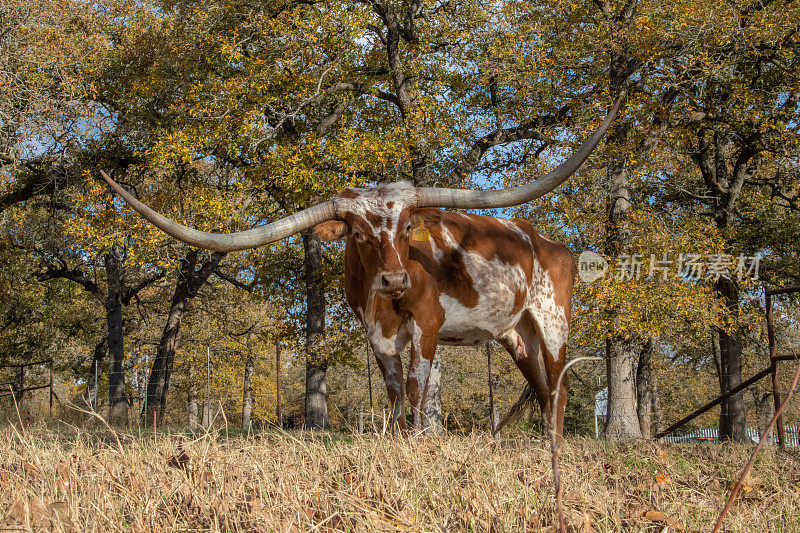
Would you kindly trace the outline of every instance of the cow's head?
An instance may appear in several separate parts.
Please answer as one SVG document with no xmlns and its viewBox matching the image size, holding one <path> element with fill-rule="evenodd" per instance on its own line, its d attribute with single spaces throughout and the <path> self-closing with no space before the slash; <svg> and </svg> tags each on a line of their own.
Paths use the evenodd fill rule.
<svg viewBox="0 0 800 533">
<path fill-rule="evenodd" d="M 316 233 L 323 239 L 332 241 L 347 237 L 356 248 L 373 290 L 377 293 L 395 299 L 401 297 L 410 286 L 410 278 L 406 268 L 409 251 L 409 238 L 413 223 L 413 211 L 417 203 L 417 191 L 409 182 L 399 182 L 366 189 L 346 189 L 333 199 L 338 219 L 324 222 L 315 226 Z"/>
<path fill-rule="evenodd" d="M 390 296 L 399 296 L 408 286 L 405 266 L 408 256 L 408 229 L 416 207 L 435 207 L 477 209 L 506 207 L 521 204 L 541 196 L 554 189 L 576 171 L 598 144 L 611 124 L 625 97 L 623 90 L 604 120 L 590 138 L 567 160 L 545 176 L 520 187 L 498 190 L 473 190 L 415 187 L 405 183 L 385 185 L 367 189 L 348 189 L 332 199 L 263 226 L 232 234 L 214 234 L 187 227 L 156 212 L 142 203 L 103 172 L 102 176 L 111 187 L 143 217 L 168 234 L 188 244 L 212 250 L 226 252 L 248 249 L 276 241 L 313 227 L 319 227 L 318 233 L 328 238 L 349 235 L 355 240 L 365 265 L 375 265 L 375 284 L 380 291 Z"/>
</svg>

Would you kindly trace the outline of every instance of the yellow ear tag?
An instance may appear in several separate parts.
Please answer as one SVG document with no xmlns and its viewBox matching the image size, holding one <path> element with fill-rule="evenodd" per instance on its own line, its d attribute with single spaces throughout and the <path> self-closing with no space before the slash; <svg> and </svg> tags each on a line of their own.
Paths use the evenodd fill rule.
<svg viewBox="0 0 800 533">
<path fill-rule="evenodd" d="M 411 232 L 411 239 L 415 241 L 428 241 L 430 237 L 429 230 L 424 226 L 424 222 L 420 221 L 418 227 L 414 228 Z"/>
</svg>

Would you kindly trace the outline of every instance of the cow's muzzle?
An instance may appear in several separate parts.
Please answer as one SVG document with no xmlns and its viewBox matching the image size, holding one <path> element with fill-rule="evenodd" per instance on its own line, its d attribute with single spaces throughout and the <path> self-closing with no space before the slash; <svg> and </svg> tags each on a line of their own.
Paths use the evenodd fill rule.
<svg viewBox="0 0 800 533">
<path fill-rule="evenodd" d="M 399 299 L 407 289 L 410 288 L 410 279 L 406 270 L 396 270 L 383 272 L 380 279 L 381 285 L 380 291 L 393 299 Z"/>
</svg>

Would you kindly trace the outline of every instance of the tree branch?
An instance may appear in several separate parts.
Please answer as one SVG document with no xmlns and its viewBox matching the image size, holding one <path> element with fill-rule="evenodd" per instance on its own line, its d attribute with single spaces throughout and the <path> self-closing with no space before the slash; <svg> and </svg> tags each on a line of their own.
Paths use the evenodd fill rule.
<svg viewBox="0 0 800 533">
<path fill-rule="evenodd" d="M 137 283 L 135 285 L 123 287 L 122 294 L 122 303 L 127 306 L 133 298 L 136 297 L 141 290 L 161 279 L 167 274 L 164 270 L 153 274 L 141 280 Z"/>
<path fill-rule="evenodd" d="M 257 283 L 257 279 L 255 279 L 251 282 L 246 284 L 236 279 L 235 276 L 229 275 L 218 269 L 213 274 L 222 280 L 227 282 L 235 287 L 250 293 L 252 293 Z"/>
<path fill-rule="evenodd" d="M 49 263 L 45 265 L 45 271 L 36 274 L 37 281 L 44 281 L 52 279 L 67 279 L 78 284 L 100 301 L 101 303 L 105 301 L 105 296 L 98 285 L 88 276 L 84 272 L 77 268 L 70 269 L 66 263 L 62 258 L 57 258 L 60 264 L 56 265 Z"/>
<path fill-rule="evenodd" d="M 189 297 L 193 298 L 208 279 L 210 275 L 216 272 L 220 262 L 227 254 L 226 252 L 215 252 L 211 254 L 210 258 L 203 262 L 200 267 L 196 272 L 193 272 L 193 279 L 190 281 L 188 289 Z"/>
<path fill-rule="evenodd" d="M 362 83 L 358 82 L 341 82 L 331 86 L 330 91 L 347 91 L 359 94 L 372 96 L 391 103 L 398 107 L 402 112 L 402 109 L 400 101 L 396 95 L 380 90 L 369 87 Z"/>
<path fill-rule="evenodd" d="M 493 147 L 517 141 L 530 139 L 542 141 L 548 146 L 557 143 L 552 139 L 542 134 L 536 130 L 562 122 L 570 109 L 568 105 L 562 107 L 556 114 L 540 116 L 525 123 L 517 126 L 495 130 L 476 141 L 468 152 L 462 156 L 461 161 L 456 169 L 451 172 L 450 176 L 459 179 L 469 175 L 476 170 L 483 156 Z"/>
</svg>

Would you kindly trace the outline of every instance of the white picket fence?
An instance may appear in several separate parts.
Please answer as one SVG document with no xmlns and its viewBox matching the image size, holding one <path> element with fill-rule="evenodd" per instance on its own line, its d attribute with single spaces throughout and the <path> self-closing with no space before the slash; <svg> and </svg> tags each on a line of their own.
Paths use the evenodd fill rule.
<svg viewBox="0 0 800 533">
<path fill-rule="evenodd" d="M 718 435 L 718 427 L 704 428 L 691 431 L 678 433 L 674 432 L 670 435 L 664 437 L 663 439 L 667 441 L 676 443 L 702 441 L 705 440 L 716 440 Z M 800 446 L 800 435 L 798 432 L 798 425 L 785 425 L 784 428 L 786 443 L 786 447 L 795 447 Z M 759 438 L 760 432 L 759 428 L 750 427 L 746 429 L 747 434 L 755 443 L 759 442 Z M 771 442 L 775 441 L 775 437 L 771 437 Z"/>
</svg>

